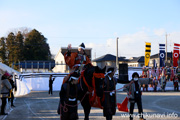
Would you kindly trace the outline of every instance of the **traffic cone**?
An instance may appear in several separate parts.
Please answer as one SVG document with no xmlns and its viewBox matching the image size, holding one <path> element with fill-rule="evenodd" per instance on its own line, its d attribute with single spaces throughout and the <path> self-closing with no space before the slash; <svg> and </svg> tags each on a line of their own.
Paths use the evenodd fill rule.
<svg viewBox="0 0 180 120">
<path fill-rule="evenodd" d="M 128 104 L 128 98 L 126 97 L 122 103 L 123 104 L 117 103 L 118 110 L 121 111 L 128 112 L 128 106 L 127 108 Z"/>
</svg>

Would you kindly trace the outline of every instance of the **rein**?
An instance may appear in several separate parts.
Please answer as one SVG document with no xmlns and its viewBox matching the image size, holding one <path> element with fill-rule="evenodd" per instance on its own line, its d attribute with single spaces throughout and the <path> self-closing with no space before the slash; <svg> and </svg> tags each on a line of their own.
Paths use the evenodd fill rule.
<svg viewBox="0 0 180 120">
<path fill-rule="evenodd" d="M 132 80 L 131 82 L 125 85 L 121 88 L 115 90 L 109 91 L 103 91 L 106 92 L 114 92 L 124 88 L 128 86 L 134 82 Z"/>
</svg>

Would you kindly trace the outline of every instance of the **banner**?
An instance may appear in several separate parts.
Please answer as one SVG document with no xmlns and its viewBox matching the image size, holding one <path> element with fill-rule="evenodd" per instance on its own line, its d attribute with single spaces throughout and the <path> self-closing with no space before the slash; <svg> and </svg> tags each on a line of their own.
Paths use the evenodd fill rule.
<svg viewBox="0 0 180 120">
<path fill-rule="evenodd" d="M 145 66 L 148 66 L 150 58 L 151 50 L 151 43 L 146 43 L 145 52 L 145 59 L 144 63 L 145 61 Z"/>
<path fill-rule="evenodd" d="M 173 66 L 176 67 L 178 66 L 179 54 L 179 50 L 180 44 L 174 43 L 174 47 L 173 56 Z"/>
<path fill-rule="evenodd" d="M 159 53 L 160 65 L 158 66 L 162 67 L 165 67 L 165 44 L 159 44 Z"/>
</svg>

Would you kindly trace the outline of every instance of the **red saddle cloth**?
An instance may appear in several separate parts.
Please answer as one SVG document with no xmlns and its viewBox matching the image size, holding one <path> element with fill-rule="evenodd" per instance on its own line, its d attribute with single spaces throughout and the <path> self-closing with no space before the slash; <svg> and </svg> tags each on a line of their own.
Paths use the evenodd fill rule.
<svg viewBox="0 0 180 120">
<path fill-rule="evenodd" d="M 95 79 L 94 77 L 98 78 L 96 77 L 104 77 L 104 74 L 96 73 L 93 74 L 92 85 L 92 87 L 88 85 L 88 84 L 84 76 L 84 72 L 85 71 L 81 72 L 81 77 L 82 77 L 84 82 L 88 88 L 89 93 L 90 91 L 89 100 L 91 107 L 94 107 L 103 109 L 102 105 L 101 104 L 101 98 L 97 96 L 95 86 Z M 104 99 L 103 97 L 102 101 Z"/>
<path fill-rule="evenodd" d="M 91 107 L 94 107 L 102 109 L 104 108 L 101 106 L 101 101 L 100 97 L 97 96 L 95 92 L 94 94 L 90 94 L 89 96 L 89 100 Z"/>
</svg>

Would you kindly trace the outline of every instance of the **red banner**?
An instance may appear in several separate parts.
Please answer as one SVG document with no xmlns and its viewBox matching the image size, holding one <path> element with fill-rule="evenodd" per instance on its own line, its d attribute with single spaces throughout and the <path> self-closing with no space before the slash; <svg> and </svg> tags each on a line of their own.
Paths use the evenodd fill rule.
<svg viewBox="0 0 180 120">
<path fill-rule="evenodd" d="M 176 67 L 178 66 L 179 54 L 179 50 L 180 44 L 174 43 L 174 47 L 173 56 L 173 66 Z"/>
</svg>

